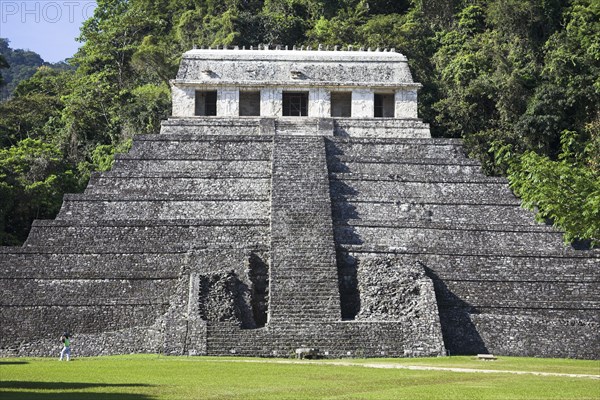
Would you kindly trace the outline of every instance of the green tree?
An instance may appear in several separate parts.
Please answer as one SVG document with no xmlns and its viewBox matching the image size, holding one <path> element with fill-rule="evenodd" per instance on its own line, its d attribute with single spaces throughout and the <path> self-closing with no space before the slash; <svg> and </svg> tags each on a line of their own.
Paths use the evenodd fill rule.
<svg viewBox="0 0 600 400">
<path fill-rule="evenodd" d="M 59 71 L 43 65 L 30 79 L 23 81 L 17 86 L 11 99 L 0 104 L 0 147 L 11 146 L 26 138 L 45 138 L 50 141 L 54 140 L 53 135 L 48 129 L 54 120 L 58 119 L 64 106 L 62 96 L 68 93 L 69 82 L 73 74 L 70 70 Z"/>
<path fill-rule="evenodd" d="M 0 55 L 0 69 L 5 69 L 9 67 L 9 65 L 6 60 L 4 56 L 1 53 Z M 4 83 L 5 83 L 1 73 L 0 74 L 0 86 L 4 85 Z"/>
<path fill-rule="evenodd" d="M 63 154 L 54 146 L 44 143 L 38 139 L 27 138 L 8 148 L 0 149 L 0 191 L 2 198 L 0 209 L 0 244 L 4 245 L 15 244 L 24 240 L 29 232 L 31 223 L 34 219 L 45 218 L 53 218 L 61 207 L 63 193 L 78 190 L 76 177 L 71 167 L 65 160 Z"/>
<path fill-rule="evenodd" d="M 90 153 L 90 159 L 81 162 L 76 166 L 79 174 L 78 179 L 80 185 L 84 187 L 89 179 L 92 172 L 95 171 L 107 171 L 111 169 L 113 165 L 115 155 L 119 153 L 126 153 L 131 148 L 132 140 L 130 139 L 117 144 L 103 145 L 97 145 Z"/>
<path fill-rule="evenodd" d="M 522 197 L 525 206 L 537 209 L 540 217 L 549 219 L 557 226 L 566 231 L 565 240 L 587 239 L 598 246 L 600 235 L 600 76 L 600 3 L 593 1 L 575 1 L 565 13 L 566 27 L 551 34 L 544 46 L 545 54 L 542 72 L 542 82 L 537 86 L 526 111 L 517 121 L 517 129 L 529 143 L 539 143 L 540 137 L 560 143 L 555 151 L 539 146 L 531 146 L 537 152 L 527 151 L 518 161 L 510 165 L 508 176 L 516 194 Z"/>
<path fill-rule="evenodd" d="M 369 8 L 366 0 L 352 1 L 342 1 L 343 6 L 339 10 L 336 15 L 329 19 L 323 16 L 317 20 L 307 34 L 308 42 L 315 46 L 320 43 L 333 46 L 338 45 L 355 45 L 359 46 L 362 45 L 358 31 L 360 27 L 368 21 L 368 16 Z"/>
<path fill-rule="evenodd" d="M 130 138 L 135 134 L 156 134 L 160 132 L 160 122 L 168 118 L 171 104 L 170 89 L 167 85 L 145 84 L 132 89 L 130 98 L 122 111 L 124 116 L 125 122 L 123 126 L 123 137 Z"/>
<path fill-rule="evenodd" d="M 570 242 L 580 239 L 590 241 L 592 245 L 600 245 L 600 171 L 588 167 L 587 163 L 592 162 L 597 165 L 597 149 L 589 145 L 580 150 L 572 147 L 579 145 L 576 132 L 570 131 L 564 131 L 562 138 L 562 145 L 563 149 L 557 161 L 553 161 L 532 151 L 526 152 L 516 161 L 512 162 L 509 171 L 509 178 L 510 184 L 516 195 L 520 197 L 524 207 L 537 212 L 537 216 L 540 221 L 550 220 L 557 228 L 565 231 L 565 241 Z"/>
<path fill-rule="evenodd" d="M 150 82 L 162 82 L 167 88 L 169 85 L 169 80 L 173 78 L 177 71 L 179 57 L 175 58 L 170 53 L 164 45 L 152 35 L 148 35 L 143 38 L 141 43 L 135 52 L 132 56 L 132 65 L 135 71 L 147 77 Z"/>
<path fill-rule="evenodd" d="M 303 42 L 306 38 L 306 32 L 311 26 L 312 13 L 316 10 L 314 9 L 315 3 L 310 1 L 290 0 L 265 0 L 263 8 L 261 12 L 264 36 L 264 41 L 266 44 L 281 45 L 291 45 Z"/>
<path fill-rule="evenodd" d="M 485 31 L 481 21 L 483 10 L 477 6 L 469 6 L 458 14 L 457 29 L 448 31 L 439 35 L 440 46 L 433 59 L 436 71 L 439 75 L 440 100 L 433 105 L 435 113 L 436 133 L 452 137 L 467 137 L 478 132 L 496 128 L 499 116 L 495 96 L 499 90 L 499 81 L 493 78 L 498 59 L 505 54 L 497 47 L 501 44 L 494 32 Z"/>
</svg>

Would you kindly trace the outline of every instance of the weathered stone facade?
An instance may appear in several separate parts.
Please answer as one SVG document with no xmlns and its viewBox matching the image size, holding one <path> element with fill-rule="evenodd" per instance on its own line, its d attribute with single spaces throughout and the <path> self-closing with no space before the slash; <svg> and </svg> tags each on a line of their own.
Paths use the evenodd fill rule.
<svg viewBox="0 0 600 400">
<path fill-rule="evenodd" d="M 136 137 L 130 153 L 117 157 L 112 171 L 93 175 L 84 194 L 65 195 L 63 207 L 54 221 L 36 221 L 23 248 L 0 248 L 0 355 L 57 355 L 60 333 L 71 331 L 76 355 L 157 352 L 168 354 L 290 356 L 298 348 L 318 348 L 322 356 L 427 356 L 489 352 L 510 355 L 598 358 L 599 338 L 598 291 L 600 252 L 564 247 L 560 232 L 534 221 L 532 214 L 520 208 L 504 179 L 483 176 L 478 163 L 466 157 L 458 139 L 430 139 L 427 125 L 416 119 L 416 89 L 404 57 L 392 52 L 245 50 L 195 50 L 185 54 L 177 79 L 173 81 L 173 117 L 163 123 L 161 134 Z"/>
</svg>

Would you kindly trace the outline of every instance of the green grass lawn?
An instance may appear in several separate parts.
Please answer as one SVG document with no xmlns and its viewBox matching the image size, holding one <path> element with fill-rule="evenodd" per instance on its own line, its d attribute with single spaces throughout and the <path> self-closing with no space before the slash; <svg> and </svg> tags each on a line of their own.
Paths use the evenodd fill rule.
<svg viewBox="0 0 600 400">
<path fill-rule="evenodd" d="M 277 362 L 282 360 L 233 358 L 191 357 L 166 357 L 154 355 L 123 356 L 88 358 L 77 358 L 68 363 L 46 358 L 0 359 L 0 399 L 74 399 L 118 399 L 129 400 L 164 399 L 600 399 L 600 380 L 587 377 L 576 378 L 556 376 L 518 375 L 501 372 L 507 370 L 600 375 L 600 362 L 594 361 L 501 357 L 496 361 L 479 361 L 469 357 L 457 357 L 418 359 L 350 359 L 341 361 L 358 364 L 350 366 L 328 365 L 338 360 L 325 360 L 318 363 L 284 364 Z M 378 363 L 423 366 L 488 369 L 499 369 L 498 373 L 467 373 L 461 372 L 366 368 L 360 363 Z"/>
</svg>

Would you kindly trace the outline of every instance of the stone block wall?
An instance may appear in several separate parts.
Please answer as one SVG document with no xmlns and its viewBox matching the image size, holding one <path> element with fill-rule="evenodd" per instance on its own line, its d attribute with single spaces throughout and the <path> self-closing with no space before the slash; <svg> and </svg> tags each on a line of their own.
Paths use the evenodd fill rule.
<svg viewBox="0 0 600 400">
<path fill-rule="evenodd" d="M 254 330 L 240 330 L 233 326 L 225 324 L 209 324 L 207 328 L 207 354 L 221 356 L 239 355 L 244 356 L 279 357 L 294 357 L 296 348 L 307 347 L 318 349 L 320 355 L 327 358 L 360 357 L 405 357 L 438 356 L 444 353 L 443 344 L 439 332 L 435 332 L 435 325 L 429 333 L 425 328 L 425 324 L 406 319 L 392 322 L 360 322 L 356 321 L 318 322 L 272 326 Z"/>
<path fill-rule="evenodd" d="M 334 232 L 342 281 L 354 283 L 355 288 L 345 286 L 342 307 L 346 316 L 358 318 L 356 303 L 360 303 L 360 265 L 373 257 L 400 257 L 404 262 L 421 264 L 434 283 L 445 346 L 450 354 L 468 354 L 491 352 L 500 354 L 559 357 L 598 358 L 599 326 L 597 285 L 600 279 L 600 253 L 596 251 L 578 251 L 562 243 L 562 234 L 551 227 L 536 223 L 531 213 L 519 207 L 519 202 L 508 189 L 505 180 L 483 176 L 476 163 L 465 158 L 458 142 L 452 140 L 384 139 L 375 140 L 333 138 L 328 140 L 328 159 L 330 171 Z"/>
<path fill-rule="evenodd" d="M 0 295 L 2 331 L 0 338 L 1 353 L 7 355 L 48 355 L 58 342 L 57 336 L 66 331 L 77 332 L 77 335 L 86 335 L 90 340 L 90 335 L 120 331 L 130 335 L 142 326 L 151 326 L 165 313 L 169 306 L 168 295 L 177 281 L 181 258 L 179 254 L 100 253 L 96 252 L 81 253 L 59 248 L 43 249 L 16 249 L 4 248 L 0 255 L 0 264 L 3 268 L 3 276 L 0 280 Z M 138 344 L 131 351 L 147 351 L 148 343 L 138 337 L 129 337 L 125 340 Z M 82 342 L 83 350 L 78 354 L 97 354 L 98 349 L 86 342 Z M 101 351 L 119 353 L 123 348 L 110 348 Z"/>
<path fill-rule="evenodd" d="M 112 171 L 94 175 L 86 191 L 79 195 L 66 195 L 61 211 L 55 221 L 36 221 L 23 248 L 7 248 L 0 252 L 0 264 L 3 274 L 0 280 L 1 329 L 0 354 L 49 355 L 62 331 L 72 331 L 75 354 L 86 355 L 170 350 L 166 340 L 173 331 L 181 330 L 182 316 L 173 310 L 180 310 L 181 295 L 173 297 L 181 288 L 191 267 L 189 253 L 192 249 L 265 248 L 269 243 L 269 216 L 272 140 L 251 136 L 212 137 L 156 135 L 136 138 L 131 152 L 116 161 Z M 202 335 L 200 327 L 192 331 Z"/>
<path fill-rule="evenodd" d="M 240 219 L 231 221 L 213 220 L 164 220 L 146 221 L 142 220 L 126 221 L 111 220 L 94 223 L 63 221 L 38 221 L 34 226 L 25 246 L 29 248 L 79 247 L 83 250 L 93 248 L 109 248 L 113 250 L 126 251 L 134 246 L 136 251 L 186 251 L 192 248 L 221 247 L 227 248 L 248 246 L 253 247 L 263 245 L 269 241 L 269 219 L 246 220 Z"/>
<path fill-rule="evenodd" d="M 359 118 L 331 118 L 326 116 L 294 117 L 281 117 L 281 106 L 279 106 L 279 114 L 257 117 L 188 117 L 173 118 L 162 122 L 161 133 L 181 138 L 192 134 L 229 136 L 232 141 L 232 134 L 258 136 L 279 134 L 284 135 L 308 135 L 337 136 L 359 138 L 372 138 L 367 140 L 390 138 L 430 138 L 429 125 L 424 123 L 415 117 L 398 119 L 394 118 L 374 118 L 371 110 L 369 115 L 364 115 Z M 161 150 L 170 154 L 171 147 L 165 147 Z M 155 141 L 152 139 L 146 139 L 142 137 L 140 141 Z M 249 143 L 249 152 L 255 151 Z M 173 153 L 173 157 L 177 157 L 177 153 Z M 244 140 L 242 135 L 238 140 Z M 149 147 L 144 144 L 144 149 Z M 133 148 L 134 153 L 137 148 Z"/>
<path fill-rule="evenodd" d="M 334 131 L 336 136 L 346 136 L 360 138 L 388 138 L 392 137 L 413 138 L 430 138 L 429 125 L 422 122 L 416 118 L 416 114 L 410 117 L 401 117 L 404 119 L 380 118 L 373 118 L 373 115 L 370 114 L 361 116 L 361 118 L 336 118 L 334 121 Z M 362 103 L 356 104 L 353 101 L 353 107 L 359 107 Z"/>
</svg>

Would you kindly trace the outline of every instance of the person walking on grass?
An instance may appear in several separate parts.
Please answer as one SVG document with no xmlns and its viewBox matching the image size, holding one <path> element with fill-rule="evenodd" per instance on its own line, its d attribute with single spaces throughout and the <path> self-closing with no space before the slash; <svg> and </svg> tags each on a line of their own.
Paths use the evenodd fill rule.
<svg viewBox="0 0 600 400">
<path fill-rule="evenodd" d="M 71 345 L 70 337 L 68 333 L 65 332 L 61 337 L 61 341 L 63 345 L 63 349 L 61 351 L 59 361 L 62 361 L 64 356 L 66 356 L 66 361 L 70 361 Z"/>
</svg>

